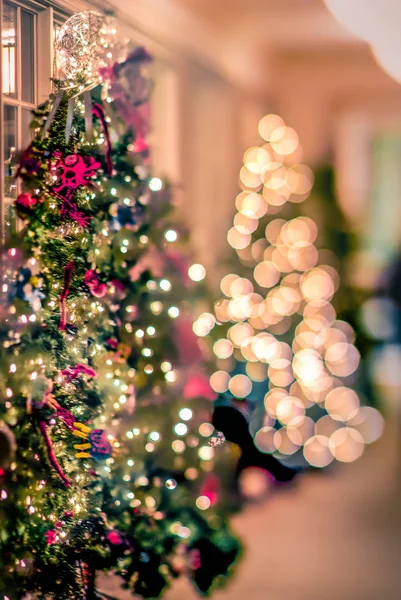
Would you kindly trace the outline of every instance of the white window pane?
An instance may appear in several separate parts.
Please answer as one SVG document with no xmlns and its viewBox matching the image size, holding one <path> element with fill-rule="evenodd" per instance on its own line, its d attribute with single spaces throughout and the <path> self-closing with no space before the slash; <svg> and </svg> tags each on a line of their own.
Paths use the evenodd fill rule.
<svg viewBox="0 0 401 600">
<path fill-rule="evenodd" d="M 4 2 L 3 7 L 2 40 L 2 89 L 3 93 L 16 98 L 16 16 L 17 12 L 15 6 L 13 6 L 8 2 Z"/>
<path fill-rule="evenodd" d="M 17 233 L 18 229 L 18 218 L 16 214 L 14 204 L 10 201 L 6 201 L 4 208 L 4 224 L 5 240 L 7 244 L 9 238 Z"/>
<path fill-rule="evenodd" d="M 21 8 L 21 81 L 21 97 L 23 101 L 34 103 L 34 15 Z"/>
<path fill-rule="evenodd" d="M 16 156 L 17 134 L 17 108 L 6 104 L 5 103 L 4 108 L 4 176 L 5 196 L 12 198 L 16 198 L 17 187 L 15 177 Z"/>
<path fill-rule="evenodd" d="M 30 143 L 32 139 L 32 133 L 30 128 L 30 124 L 32 119 L 32 111 L 28 109 L 22 109 L 21 114 L 21 150 L 25 149 Z"/>
</svg>

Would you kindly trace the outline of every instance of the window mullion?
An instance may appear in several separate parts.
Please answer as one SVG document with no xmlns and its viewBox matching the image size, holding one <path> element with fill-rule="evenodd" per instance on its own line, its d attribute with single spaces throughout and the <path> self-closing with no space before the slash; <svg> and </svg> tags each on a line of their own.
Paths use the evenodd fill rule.
<svg viewBox="0 0 401 600">
<path fill-rule="evenodd" d="M 51 90 L 51 79 L 53 76 L 53 30 L 54 14 L 51 7 L 37 14 L 37 25 L 41 33 L 38 37 L 37 50 L 37 101 L 39 104 L 45 101 L 48 97 Z"/>
<path fill-rule="evenodd" d="M 37 24 L 38 22 L 36 13 L 34 14 L 33 21 L 33 49 L 34 53 L 33 68 L 34 72 L 33 83 L 34 88 L 33 99 L 34 104 L 37 105 L 38 103 L 38 65 L 37 67 L 38 59 L 38 47 Z"/>
<path fill-rule="evenodd" d="M 17 109 L 16 128 L 17 126 L 16 137 L 17 143 L 15 148 L 21 149 L 21 109 L 20 104 L 22 96 L 22 68 L 21 47 L 22 43 L 21 28 L 21 8 L 19 7 L 17 8 L 16 31 L 16 38 L 17 42 L 16 47 L 17 81 L 17 96 L 18 102 Z"/>
<path fill-rule="evenodd" d="M 21 9 L 18 5 L 17 9 L 16 22 L 16 88 L 16 97 L 19 102 L 22 96 L 22 88 L 21 65 Z"/>
<path fill-rule="evenodd" d="M 32 109 L 36 108 L 37 104 L 29 103 L 31 102 L 20 101 L 8 96 L 3 97 L 5 104 L 8 104 L 14 106 L 20 106 L 23 108 Z"/>
</svg>

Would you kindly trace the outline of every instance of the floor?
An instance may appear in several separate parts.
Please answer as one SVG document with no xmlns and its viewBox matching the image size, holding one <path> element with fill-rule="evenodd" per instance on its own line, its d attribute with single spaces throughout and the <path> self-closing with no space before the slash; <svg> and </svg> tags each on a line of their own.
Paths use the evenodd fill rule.
<svg viewBox="0 0 401 600">
<path fill-rule="evenodd" d="M 295 486 L 281 488 L 263 503 L 252 505 L 234 519 L 234 527 L 246 546 L 245 558 L 238 566 L 236 574 L 226 589 L 213 594 L 213 600 L 326 600 L 401 600 L 401 434 L 395 425 L 388 424 L 383 439 L 367 449 L 361 460 L 349 465 L 340 465 L 332 471 L 307 474 L 299 478 Z M 198 597 L 187 581 L 181 580 L 165 595 L 165 600 L 194 600 Z M 110 579 L 103 589 L 117 595 Z M 119 593 L 118 597 L 125 600 L 131 596 Z"/>
</svg>

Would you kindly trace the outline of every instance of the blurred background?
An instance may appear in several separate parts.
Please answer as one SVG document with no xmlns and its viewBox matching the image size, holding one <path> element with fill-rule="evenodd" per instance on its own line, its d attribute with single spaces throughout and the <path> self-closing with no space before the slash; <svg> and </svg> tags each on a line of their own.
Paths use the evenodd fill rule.
<svg viewBox="0 0 401 600">
<path fill-rule="evenodd" d="M 400 416 L 399 257 L 401 234 L 401 97 L 400 74 L 401 50 L 397 35 L 401 21 L 399 4 L 390 0 L 338 1 L 308 0 L 147 0 L 126 3 L 119 1 L 118 8 L 150 42 L 156 57 L 156 85 L 154 97 L 154 157 L 156 169 L 173 180 L 199 262 L 206 266 L 209 282 L 217 288 L 224 270 L 221 264 L 231 251 L 226 236 L 234 213 L 243 153 L 258 142 L 258 121 L 267 113 L 279 114 L 298 134 L 303 151 L 302 162 L 314 170 L 316 178 L 315 198 L 311 216 L 318 220 L 323 211 L 328 235 L 331 225 L 344 230 L 353 242 L 340 250 L 343 300 L 342 307 L 358 333 L 356 343 L 365 358 L 367 374 L 377 405 L 386 417 L 385 434 L 354 463 L 307 474 L 263 500 L 250 505 L 235 521 L 235 528 L 243 538 L 247 553 L 227 591 L 215 593 L 217 599 L 241 600 L 246 595 L 255 600 L 357 600 L 395 600 L 401 597 L 401 576 L 398 565 L 401 554 Z M 184 581 L 168 593 L 168 600 L 196 597 Z M 319 174 L 331 172 L 329 187 Z"/>
<path fill-rule="evenodd" d="M 146 22 L 156 40 L 172 53 L 157 60 L 158 75 L 154 101 L 156 166 L 176 182 L 199 262 L 205 264 L 210 281 L 219 286 L 222 259 L 230 253 L 226 237 L 234 213 L 242 155 L 248 147 L 260 142 L 257 123 L 267 113 L 276 113 L 298 133 L 303 150 L 302 162 L 319 174 L 322 167 L 334 170 L 334 199 L 344 218 L 342 225 L 353 237 L 349 254 L 343 257 L 342 282 L 350 291 L 348 314 L 359 333 L 356 343 L 365 341 L 369 349 L 366 353 L 379 407 L 386 416 L 386 429 L 380 441 L 367 448 L 362 458 L 348 466 L 339 464 L 323 472 L 305 474 L 289 487 L 284 487 L 263 502 L 255 503 L 236 519 L 235 527 L 245 541 L 246 556 L 228 590 L 216 593 L 216 598 L 242 599 L 246 595 L 255 600 L 315 600 L 397 599 L 401 597 L 401 577 L 398 564 L 401 553 L 400 493 L 399 376 L 400 357 L 395 323 L 389 326 L 394 305 L 382 303 L 382 295 L 391 296 L 397 305 L 397 275 L 388 275 L 397 263 L 401 232 L 401 85 L 379 63 L 370 43 L 356 34 L 364 21 L 384 39 L 391 37 L 391 22 L 401 18 L 394 2 L 359 2 L 331 3 L 332 13 L 322 0 L 180 0 L 154 3 L 164 17 Z M 195 597 L 184 582 L 168 594 L 169 600 Z M 328 230 L 335 208 L 322 199 L 315 204 L 315 213 L 328 211 Z M 145 12 L 150 3 L 142 1 L 135 6 Z M 394 45 L 393 53 L 401 59 L 400 48 Z M 374 296 L 376 304 L 365 304 Z M 132 9 L 133 20 L 139 14 Z"/>
<path fill-rule="evenodd" d="M 56 29 L 71 12 L 96 8 L 116 14 L 120 35 L 146 45 L 155 56 L 152 137 L 154 171 L 172 181 L 180 210 L 189 228 L 196 259 L 206 267 L 209 284 L 217 290 L 230 249 L 226 236 L 232 222 L 244 151 L 259 142 L 258 123 L 265 114 L 276 113 L 297 132 L 303 152 L 302 161 L 316 173 L 316 189 L 312 215 L 330 231 L 331 226 L 343 228 L 353 243 L 341 248 L 341 290 L 347 289 L 342 308 L 358 333 L 356 343 L 363 355 L 376 404 L 386 417 L 386 427 L 380 440 L 368 448 L 358 461 L 303 475 L 298 480 L 253 503 L 234 522 L 245 543 L 246 555 L 227 591 L 216 593 L 216 599 L 242 600 L 245 594 L 253 600 L 368 600 L 401 598 L 401 512 L 401 454 L 400 439 L 401 334 L 399 314 L 401 298 L 401 82 L 400 8 L 397 0 L 158 0 L 19 2 L 2 0 L 3 35 L 2 179 L 3 215 L 15 194 L 7 165 L 16 149 L 26 141 L 27 112 L 46 97 L 53 65 L 52 44 Z M 33 50 L 20 57 L 21 73 L 15 71 L 10 33 L 19 27 Z M 167 600 L 196 598 L 184 581 L 168 593 Z M 36 84 L 23 77 L 33 63 L 38 80 Z M 15 94 L 15 76 L 25 81 L 21 98 Z M 330 183 L 324 187 L 318 173 L 330 173 Z M 38 22 L 42 27 L 37 45 L 33 31 Z M 26 10 L 36 22 L 22 18 Z"/>
</svg>

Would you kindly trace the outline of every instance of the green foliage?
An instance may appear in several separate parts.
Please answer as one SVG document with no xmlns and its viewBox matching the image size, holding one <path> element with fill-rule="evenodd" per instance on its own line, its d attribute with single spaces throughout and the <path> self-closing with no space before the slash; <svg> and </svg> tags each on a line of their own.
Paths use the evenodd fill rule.
<svg viewBox="0 0 401 600">
<path fill-rule="evenodd" d="M 26 225 L 11 241 L 12 248 L 3 257 L 3 281 L 9 282 L 0 331 L 1 397 L 0 416 L 16 440 L 17 450 L 0 473 L 0 591 L 11 600 L 22 598 L 28 591 L 38 598 L 96 598 L 96 570 L 114 570 L 135 594 L 157 598 L 179 571 L 186 571 L 203 593 L 212 586 L 214 577 L 197 582 L 197 569 L 189 566 L 192 549 L 206 540 L 216 552 L 215 577 L 226 575 L 240 548 L 214 510 L 200 511 L 195 503 L 213 465 L 213 450 L 207 444 L 208 434 L 200 435 L 199 425 L 210 420 L 210 401 L 194 398 L 190 400 L 193 413 L 186 436 L 173 433 L 182 408 L 189 405 L 182 392 L 190 369 L 179 370 L 172 305 L 185 313 L 184 295 L 190 307 L 191 290 L 183 287 L 182 278 L 169 254 L 164 233 L 170 225 L 168 188 L 152 194 L 147 157 L 131 150 L 135 136 L 117 121 L 117 129 L 112 131 L 112 174 L 108 171 L 105 153 L 106 134 L 95 118 L 93 142 L 86 139 L 83 102 L 77 101 L 71 135 L 67 142 L 65 132 L 70 92 L 66 91 L 47 135 L 41 135 L 55 96 L 36 110 L 32 126 L 36 133 L 30 148 L 22 155 L 19 171 L 24 193 L 31 199 L 29 203 L 17 202 L 17 210 Z M 56 191 L 61 179 L 60 160 L 72 155 L 101 164 L 80 187 Z M 88 439 L 80 439 L 76 433 L 105 428 L 113 453 L 104 460 L 94 460 Z M 232 508 L 231 498 L 218 491 L 220 514 Z M 232 463 L 229 447 L 220 452 L 225 468 Z M 96 372 L 96 377 L 83 371 L 68 376 L 79 364 Z M 56 470 L 55 459 L 70 484 L 66 485 Z M 73 421 L 69 425 L 58 408 L 71 413 Z M 22 269 L 30 268 L 25 284 L 20 284 Z M 67 200 L 73 203 L 75 212 L 65 210 Z M 202 459 L 198 450 L 206 447 L 207 459 Z M 35 293 L 42 305 L 33 310 Z M 77 212 L 87 223 L 80 224 Z M 100 90 L 93 91 L 99 102 Z"/>
</svg>

